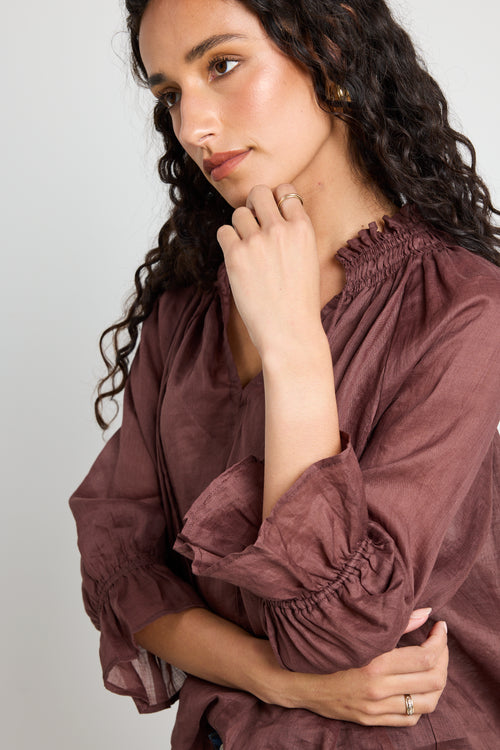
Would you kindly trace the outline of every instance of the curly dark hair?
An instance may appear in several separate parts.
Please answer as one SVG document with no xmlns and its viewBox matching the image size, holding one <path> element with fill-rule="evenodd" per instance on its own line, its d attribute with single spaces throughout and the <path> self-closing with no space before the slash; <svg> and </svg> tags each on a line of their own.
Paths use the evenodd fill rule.
<svg viewBox="0 0 500 750">
<path fill-rule="evenodd" d="M 492 214 L 500 215 L 492 204 L 488 189 L 476 171 L 476 155 L 471 141 L 449 125 L 447 100 L 419 57 L 409 36 L 395 21 L 383 0 L 238 0 L 259 18 L 268 36 L 283 53 L 307 67 L 310 72 L 320 107 L 343 119 L 348 128 L 351 157 L 358 170 L 398 208 L 408 202 L 417 206 L 422 216 L 436 228 L 449 234 L 457 243 L 499 265 L 500 230 L 492 221 Z M 175 138 L 168 110 L 160 102 L 154 107 L 154 125 L 163 138 L 166 151 L 159 161 L 159 176 L 168 185 L 173 211 L 159 233 L 158 247 L 151 250 L 135 274 L 135 292 L 122 319 L 104 331 L 99 344 L 109 374 L 99 382 L 95 411 L 97 421 L 104 430 L 109 425 L 103 414 L 103 401 L 122 392 L 129 374 L 129 359 L 137 343 L 141 323 L 148 317 L 158 297 L 166 290 L 188 286 L 200 289 L 212 286 L 223 256 L 216 240 L 217 227 L 230 221 L 232 209 L 212 187 Z M 145 86 L 147 76 L 139 49 L 138 32 L 148 0 L 126 0 L 133 70 L 138 81 Z M 331 93 L 340 87 L 349 92 L 349 100 L 340 104 Z M 107 357 L 105 343 L 111 337 L 114 359 Z M 129 340 L 120 342 L 124 332 Z"/>
</svg>

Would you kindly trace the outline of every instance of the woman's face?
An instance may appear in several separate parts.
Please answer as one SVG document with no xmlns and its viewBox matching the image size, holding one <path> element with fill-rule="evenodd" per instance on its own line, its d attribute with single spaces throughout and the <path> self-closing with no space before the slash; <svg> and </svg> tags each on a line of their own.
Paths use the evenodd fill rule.
<svg viewBox="0 0 500 750">
<path fill-rule="evenodd" d="M 265 33 L 258 19 L 236 0 L 151 0 L 144 14 L 139 35 L 140 50 L 153 93 L 169 107 L 175 134 L 181 144 L 209 181 L 233 207 L 243 205 L 251 188 L 260 183 L 273 188 L 282 183 L 292 183 L 305 194 L 330 175 L 335 159 L 340 157 L 340 149 L 346 150 L 345 140 L 337 136 L 338 122 L 318 106 L 309 74 L 278 50 Z"/>
</svg>

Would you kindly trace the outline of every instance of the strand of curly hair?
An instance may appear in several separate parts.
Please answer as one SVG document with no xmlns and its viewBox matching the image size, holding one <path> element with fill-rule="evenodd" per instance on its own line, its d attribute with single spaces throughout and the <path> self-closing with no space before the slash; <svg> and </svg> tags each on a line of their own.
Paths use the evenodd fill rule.
<svg viewBox="0 0 500 750">
<path fill-rule="evenodd" d="M 413 202 L 427 221 L 453 238 L 458 244 L 500 266 L 500 230 L 491 219 L 500 212 L 493 207 L 488 188 L 476 172 L 476 153 L 470 140 L 452 128 L 448 119 L 448 106 L 443 93 L 418 56 L 410 37 L 395 21 L 383 0 L 239 0 L 246 8 L 257 15 L 271 40 L 286 54 L 309 69 L 321 107 L 347 122 L 351 157 L 359 172 L 397 206 Z M 100 349 L 109 373 L 99 382 L 94 412 L 99 425 L 105 430 L 112 420 L 106 421 L 103 411 L 105 399 L 113 400 L 124 388 L 129 374 L 129 359 L 136 346 L 142 322 L 149 316 L 158 297 L 166 290 L 192 285 L 197 290 L 211 287 L 223 257 L 215 237 L 219 225 L 230 222 L 232 209 L 210 185 L 176 140 L 168 110 L 159 102 L 154 109 L 154 125 L 163 138 L 165 152 L 159 162 L 159 178 L 169 186 L 172 213 L 159 233 L 158 246 L 149 252 L 135 275 L 135 291 L 121 320 L 107 328 L 100 338 Z M 140 55 L 138 32 L 148 0 L 126 0 L 133 70 L 138 81 L 145 86 L 147 75 Z M 331 93 L 340 87 L 348 92 L 350 101 L 331 100 Z M 112 359 L 105 353 L 109 339 L 113 350 Z"/>
</svg>

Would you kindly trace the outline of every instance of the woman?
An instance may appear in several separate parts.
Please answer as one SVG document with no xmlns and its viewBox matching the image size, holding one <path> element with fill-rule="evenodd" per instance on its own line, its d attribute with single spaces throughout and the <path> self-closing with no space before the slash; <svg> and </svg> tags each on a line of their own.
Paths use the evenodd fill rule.
<svg viewBox="0 0 500 750">
<path fill-rule="evenodd" d="M 493 210 L 487 189 L 475 172 L 473 146 L 448 125 L 445 99 L 382 1 L 277 2 L 225 0 L 127 1 L 135 70 L 156 96 L 155 121 L 167 148 L 159 172 L 170 185 L 174 211 L 136 277 L 136 295 L 123 321 L 111 327 L 116 353 L 95 405 L 99 423 L 106 427 L 102 401 L 126 388 L 122 428 L 107 445 L 71 502 L 79 527 L 86 609 L 101 632 L 101 656 L 108 688 L 134 697 L 141 712 L 165 707 L 181 689 L 173 746 L 182 750 L 215 746 L 230 748 L 492 748 L 500 728 L 498 700 L 499 656 L 494 634 L 498 616 L 498 384 L 499 231 L 490 223 Z M 446 664 L 445 625 L 450 624 L 448 685 L 441 695 Z M 429 612 L 410 614 L 421 607 L 434 608 L 424 635 L 415 630 Z M 141 342 L 129 375 L 128 364 L 142 322 Z M 470 150 L 472 165 L 463 160 L 459 146 Z"/>
</svg>

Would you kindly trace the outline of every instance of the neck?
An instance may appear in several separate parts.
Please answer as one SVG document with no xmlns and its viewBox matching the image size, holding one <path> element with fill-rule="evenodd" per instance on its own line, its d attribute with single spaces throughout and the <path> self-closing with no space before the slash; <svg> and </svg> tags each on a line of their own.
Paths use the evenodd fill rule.
<svg viewBox="0 0 500 750">
<path fill-rule="evenodd" d="M 396 208 L 390 201 L 380 194 L 375 186 L 366 183 L 353 167 L 349 156 L 347 140 L 347 129 L 344 123 L 337 120 L 335 124 L 340 136 L 330 141 L 328 154 L 318 154 L 320 167 L 314 170 L 315 177 L 314 181 L 298 178 L 296 183 L 298 191 L 304 199 L 304 206 L 312 222 L 316 236 L 320 266 L 323 270 L 331 265 L 337 252 L 350 239 L 356 236 L 359 231 L 375 221 L 380 229 L 383 229 L 383 216 L 395 214 Z"/>
</svg>

